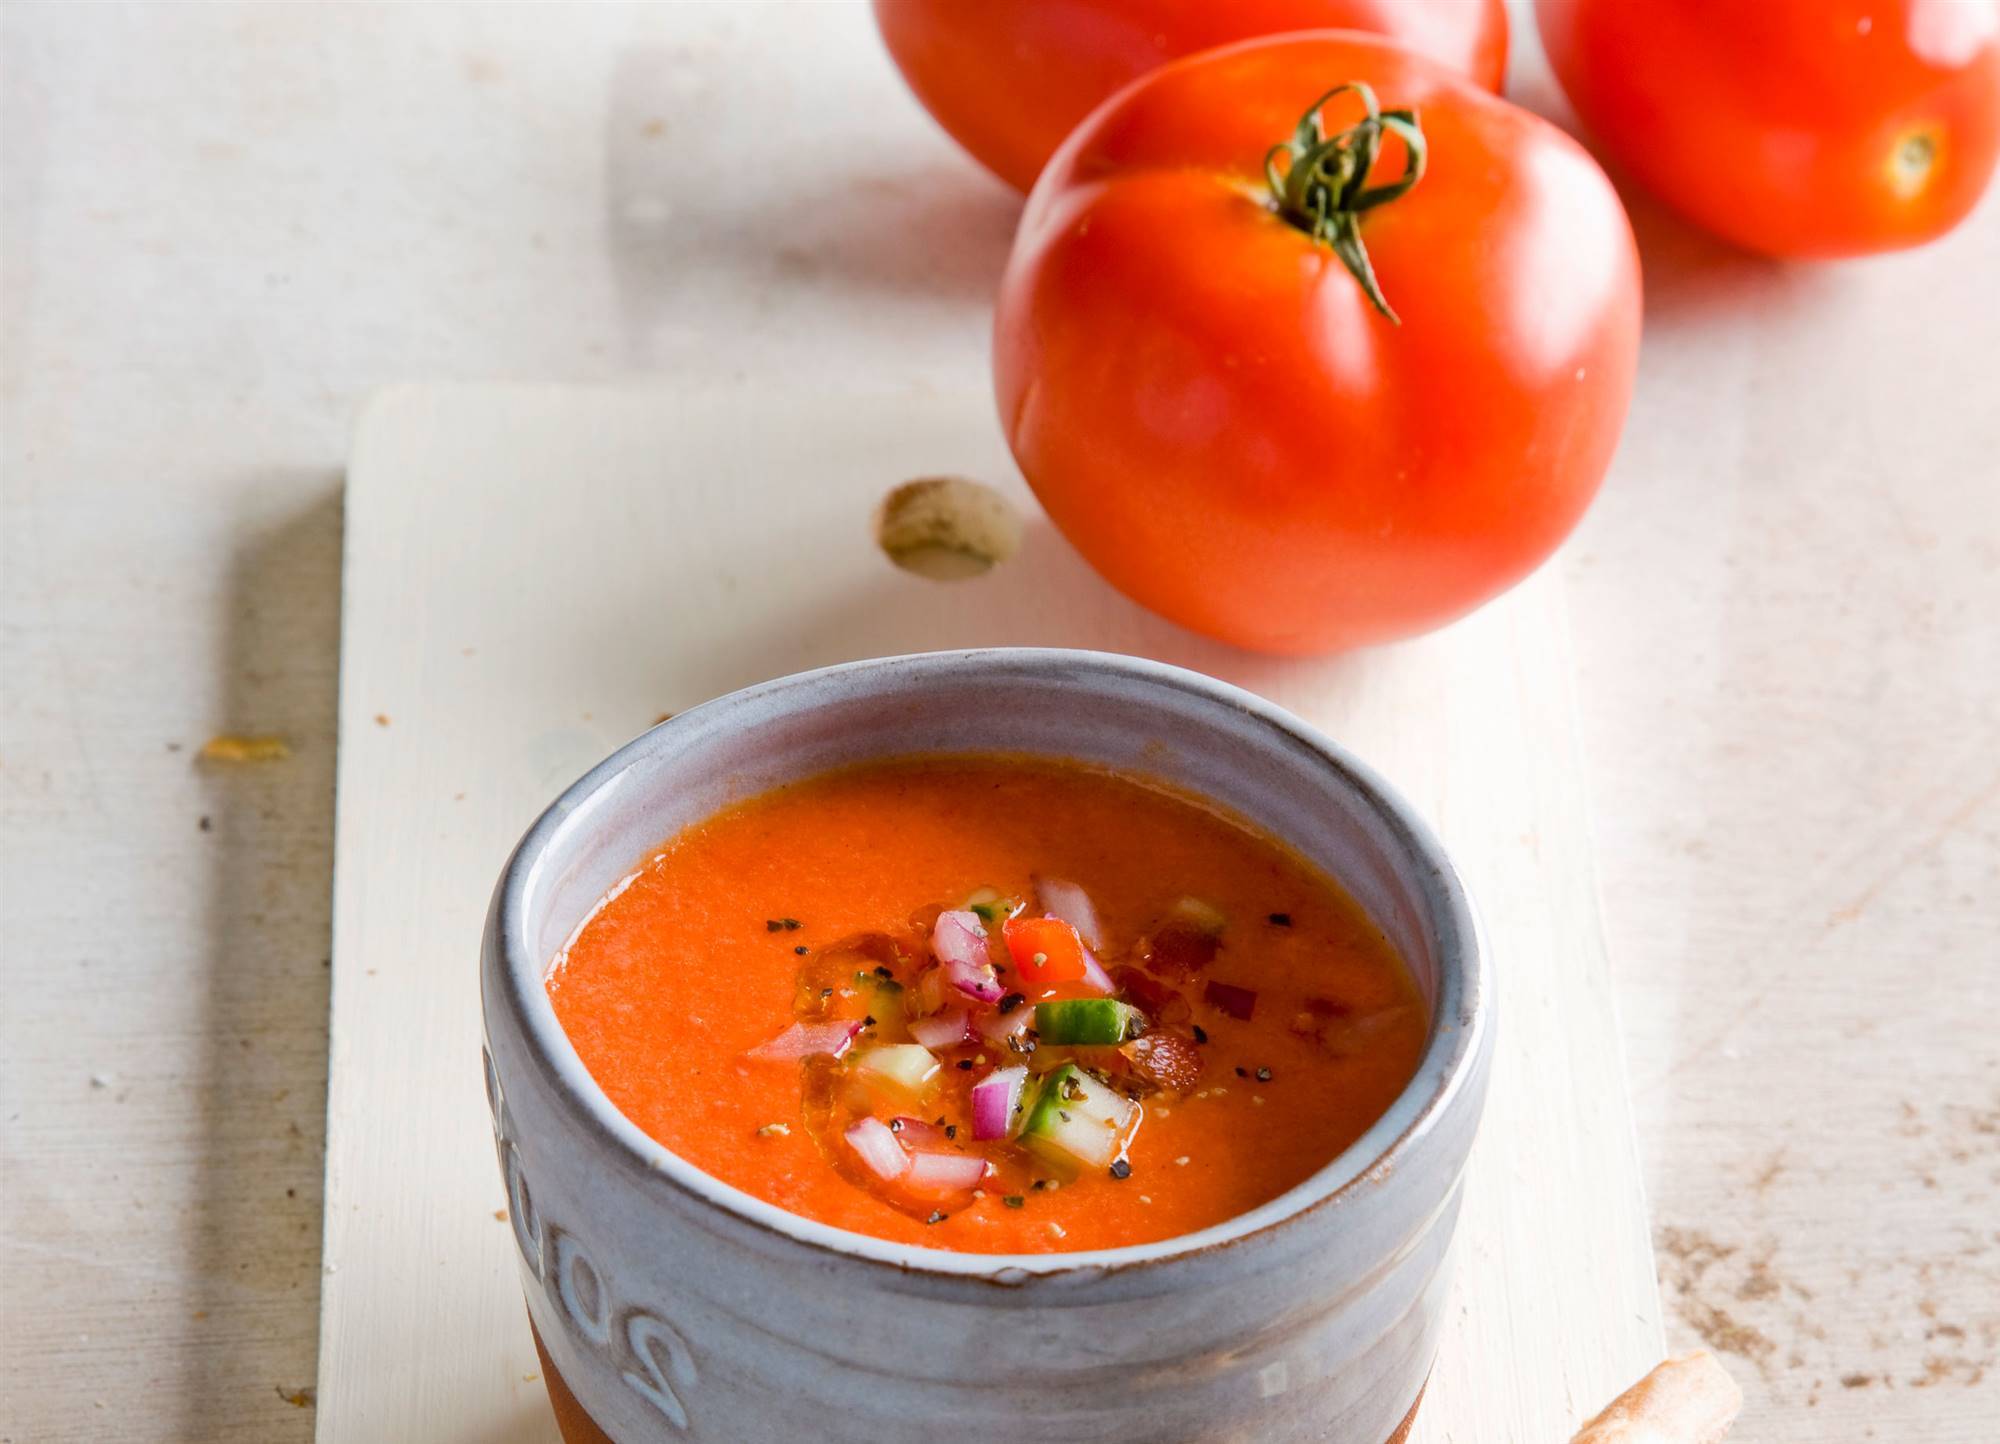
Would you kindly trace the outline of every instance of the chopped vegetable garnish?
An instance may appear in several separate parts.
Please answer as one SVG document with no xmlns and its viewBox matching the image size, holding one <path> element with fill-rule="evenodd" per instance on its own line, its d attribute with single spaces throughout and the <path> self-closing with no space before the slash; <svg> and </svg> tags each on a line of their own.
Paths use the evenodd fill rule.
<svg viewBox="0 0 2000 1444">
<path fill-rule="evenodd" d="M 1021 1195 L 1005 1195 L 1002 1200 L 1004 1205 L 1009 1208 L 1016 1209 L 1023 1208 L 1025 1204 L 1025 1197 Z"/>
<path fill-rule="evenodd" d="M 975 1029 L 983 1037 L 992 1042 L 1001 1043 L 1014 1043 L 1033 1025 L 1035 1013 L 1033 1006 L 1018 1002 L 1013 1008 L 1001 1012 L 981 1015 L 974 1022 Z"/>
<path fill-rule="evenodd" d="M 1084 945 L 1093 949 L 1103 947 L 1104 935 L 1097 913 L 1087 893 L 1077 884 L 1051 878 L 1037 878 L 1036 890 L 1045 913 L 1067 923 L 1073 928 Z"/>
<path fill-rule="evenodd" d="M 892 1131 L 879 1119 L 868 1117 L 857 1121 L 846 1130 L 843 1136 L 873 1174 L 884 1181 L 896 1181 L 909 1170 L 910 1162 Z"/>
<path fill-rule="evenodd" d="M 982 887 L 971 894 L 964 905 L 965 909 L 975 914 L 984 922 L 989 924 L 1003 920 L 1021 909 L 1018 900 L 1008 897 L 992 887 Z"/>
<path fill-rule="evenodd" d="M 1168 916 L 1155 930 L 1145 945 L 1145 965 L 1154 972 L 1168 977 L 1189 977 L 1212 962 L 1220 946 L 1219 933 L 1176 911 Z"/>
<path fill-rule="evenodd" d="M 985 1176 L 989 1166 L 985 1158 L 977 1155 L 953 1152 L 918 1151 L 911 1155 L 906 1183 L 912 1190 L 933 1195 L 962 1192 L 976 1186 Z"/>
<path fill-rule="evenodd" d="M 1102 966 L 1090 948 L 1086 947 L 1082 951 L 1084 973 L 1081 981 L 1107 995 L 1116 994 L 1117 988 L 1110 976 Z"/>
<path fill-rule="evenodd" d="M 1142 1109 L 1070 1063 L 1047 1076 L 1021 1136 L 1025 1144 L 1048 1157 L 1092 1167 L 1103 1167 L 1120 1154 L 1138 1124 Z"/>
<path fill-rule="evenodd" d="M 986 938 L 976 915 L 964 911 L 940 913 L 932 933 L 932 948 L 942 967 L 946 980 L 961 993 L 981 1002 L 992 1003 L 1002 996 L 1003 990 L 991 962 Z"/>
<path fill-rule="evenodd" d="M 945 1049 L 970 1040 L 973 1036 L 967 1012 L 961 1008 L 927 1017 L 914 1019 L 909 1024 L 910 1035 L 919 1043 L 933 1050 Z"/>
<path fill-rule="evenodd" d="M 1183 1034 L 1166 1031 L 1154 1031 L 1126 1045 L 1121 1051 L 1130 1063 L 1134 1075 L 1144 1082 L 1175 1094 L 1183 1094 L 1198 1081 L 1204 1069 L 1204 1060 L 1193 1041 Z"/>
<path fill-rule="evenodd" d="M 943 1130 L 935 1124 L 907 1115 L 898 1115 L 890 1119 L 888 1125 L 905 1147 L 911 1149 L 942 1148 L 946 1140 Z"/>
<path fill-rule="evenodd" d="M 1170 910 L 1170 916 L 1187 921 L 1209 933 L 1220 934 L 1227 926 L 1227 916 L 1213 905 L 1193 897 L 1181 897 Z"/>
<path fill-rule="evenodd" d="M 1204 985 L 1204 999 L 1208 1004 L 1232 1018 L 1241 1021 L 1248 1021 L 1252 1017 L 1257 997 L 1256 991 L 1225 983 L 1210 981 Z"/>
<path fill-rule="evenodd" d="M 1024 1118 L 1024 1094 L 1028 1079 L 1028 1070 L 1024 1065 L 998 1069 L 973 1086 L 971 1093 L 973 1136 L 980 1141 L 1013 1137 Z"/>
<path fill-rule="evenodd" d="M 748 1056 L 763 1059 L 790 1061 L 821 1054 L 840 1058 L 863 1028 L 863 1023 L 847 1020 L 810 1023 L 796 1023 L 765 1043 L 748 1051 Z"/>
<path fill-rule="evenodd" d="M 1321 1042 L 1333 1024 L 1350 1016 L 1353 1010 L 1348 1004 L 1335 1000 L 1317 997 L 1308 997 L 1302 1001 L 1302 1008 L 1290 1022 L 1290 1031 L 1302 1037 Z"/>
<path fill-rule="evenodd" d="M 1115 1046 L 1144 1033 L 1146 1024 L 1143 1014 L 1130 1005 L 1107 998 L 1061 1000 L 1041 1003 L 1035 1007 L 1035 1029 L 1042 1042 L 1053 1044 L 1087 1046 Z"/>
<path fill-rule="evenodd" d="M 1074 928 L 1059 918 L 1013 918 L 1003 924 L 1003 937 L 1016 969 L 1025 982 L 1038 986 L 1085 979 L 1087 973 L 1083 946 Z"/>
<path fill-rule="evenodd" d="M 914 1096 L 921 1095 L 939 1072 L 941 1066 L 935 1056 L 920 1044 L 887 1044 L 866 1049 L 855 1056 L 852 1065 L 858 1073 Z"/>
</svg>

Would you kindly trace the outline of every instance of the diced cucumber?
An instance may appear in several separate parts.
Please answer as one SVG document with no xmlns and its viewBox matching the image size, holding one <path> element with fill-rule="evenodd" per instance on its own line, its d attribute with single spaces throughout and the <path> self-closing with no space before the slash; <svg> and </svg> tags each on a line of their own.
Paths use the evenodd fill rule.
<svg viewBox="0 0 2000 1444">
<path fill-rule="evenodd" d="M 1043 1002 L 1036 1005 L 1034 1026 L 1041 1042 L 1049 1044 L 1092 1046 L 1115 1046 L 1140 1035 L 1145 1029 L 1144 1016 L 1136 1007 L 1108 998 L 1086 998 Z"/>
<path fill-rule="evenodd" d="M 966 901 L 965 908 L 978 916 L 985 925 L 996 926 L 1020 912 L 1022 908 L 1020 900 L 1008 896 L 989 886 L 980 888 L 971 894 Z"/>
<path fill-rule="evenodd" d="M 852 1064 L 857 1073 L 872 1081 L 882 1083 L 911 1095 L 921 1095 L 940 1070 L 939 1060 L 927 1049 L 917 1043 L 878 1045 L 855 1055 Z"/>
<path fill-rule="evenodd" d="M 1211 904 L 1190 895 L 1179 899 L 1170 910 L 1170 914 L 1191 924 L 1198 930 L 1213 935 L 1218 935 L 1224 931 L 1227 925 L 1227 917 L 1222 911 Z"/>
<path fill-rule="evenodd" d="M 1046 1076 L 1020 1140 L 1037 1152 L 1063 1163 L 1105 1168 L 1119 1155 L 1135 1129 L 1141 1114 L 1140 1107 L 1069 1063 Z"/>
</svg>

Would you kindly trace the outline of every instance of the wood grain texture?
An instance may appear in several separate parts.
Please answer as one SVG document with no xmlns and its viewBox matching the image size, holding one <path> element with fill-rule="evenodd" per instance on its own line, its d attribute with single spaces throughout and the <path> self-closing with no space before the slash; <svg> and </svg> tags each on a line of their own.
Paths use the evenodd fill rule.
<svg viewBox="0 0 2000 1444">
<path fill-rule="evenodd" d="M 984 391 L 827 389 L 799 396 L 778 416 L 754 393 L 492 387 L 399 389 L 370 408 L 356 444 L 348 506 L 319 1438 L 332 1444 L 405 1437 L 484 1444 L 546 1439 L 549 1419 L 521 1306 L 478 1076 L 475 950 L 488 892 L 510 845 L 542 805 L 581 770 L 656 718 L 748 682 L 841 659 L 950 646 L 1020 643 L 1091 646 L 1156 656 L 1245 684 L 1306 715 L 1383 768 L 1436 822 L 1464 865 L 1497 954 L 1502 1036 L 1487 1129 L 1472 1165 L 1455 1313 L 1416 1439 L 1457 1444 L 1559 1438 L 1659 1357 L 1658 1303 L 1590 862 L 1559 588 L 1551 577 L 1446 634 L 1406 648 L 1317 664 L 1259 659 L 1199 642 L 1143 614 L 1106 589 L 1034 513 L 994 430 Z M 996 483 L 1031 515 L 1020 555 L 983 578 L 942 584 L 897 572 L 872 545 L 868 516 L 891 484 L 943 471 Z"/>
</svg>

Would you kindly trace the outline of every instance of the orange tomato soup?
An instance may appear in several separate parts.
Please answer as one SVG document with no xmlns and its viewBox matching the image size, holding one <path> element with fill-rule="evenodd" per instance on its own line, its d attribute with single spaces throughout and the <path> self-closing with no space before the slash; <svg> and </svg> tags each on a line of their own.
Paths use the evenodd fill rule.
<svg viewBox="0 0 2000 1444">
<path fill-rule="evenodd" d="M 1386 939 L 1340 886 L 1280 842 L 1207 805 L 1136 776 L 1024 757 L 943 756 L 902 759 L 825 774 L 737 804 L 671 838 L 598 907 L 548 973 L 547 989 L 566 1033 L 610 1100 L 651 1137 L 713 1176 L 796 1214 L 883 1239 L 978 1253 L 1035 1253 L 1128 1246 L 1201 1230 L 1287 1192 L 1335 1157 L 1377 1120 L 1413 1076 L 1429 1025 L 1414 979 Z"/>
</svg>

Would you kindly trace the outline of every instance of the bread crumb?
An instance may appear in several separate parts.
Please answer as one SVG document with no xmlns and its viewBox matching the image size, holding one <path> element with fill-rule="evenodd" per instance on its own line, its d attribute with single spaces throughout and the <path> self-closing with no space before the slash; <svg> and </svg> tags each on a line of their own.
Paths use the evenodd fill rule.
<svg viewBox="0 0 2000 1444">
<path fill-rule="evenodd" d="M 198 753 L 199 760 L 222 763 L 250 763 L 283 760 L 292 756 L 289 744 L 283 737 L 272 735 L 218 734 L 207 741 Z"/>
</svg>

